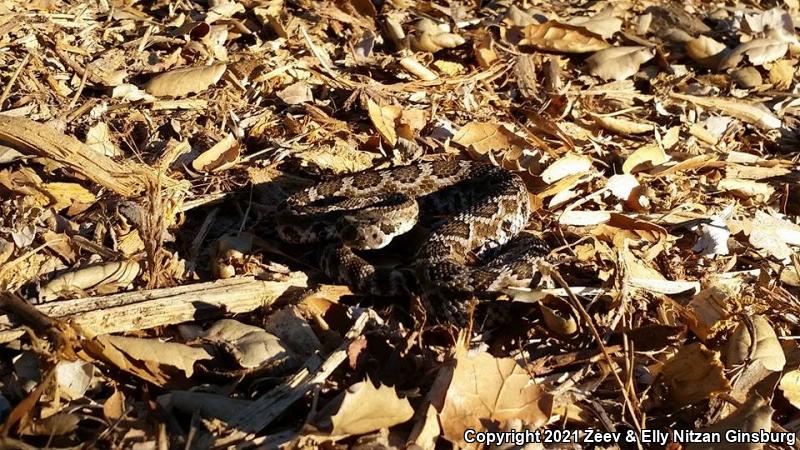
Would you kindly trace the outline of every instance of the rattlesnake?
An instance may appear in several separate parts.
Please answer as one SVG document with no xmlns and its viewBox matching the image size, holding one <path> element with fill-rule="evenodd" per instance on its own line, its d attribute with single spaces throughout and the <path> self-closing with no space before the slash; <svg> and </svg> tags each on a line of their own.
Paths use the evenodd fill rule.
<svg viewBox="0 0 800 450">
<path fill-rule="evenodd" d="M 334 242 L 321 251 L 321 266 L 325 274 L 352 287 L 355 291 L 386 296 L 420 294 L 432 308 L 432 312 L 440 321 L 465 322 L 468 299 L 511 286 L 527 286 L 536 281 L 536 261 L 550 251 L 545 241 L 529 235 L 520 235 L 530 216 L 528 193 L 521 178 L 515 174 L 487 163 L 449 160 L 416 164 L 380 170 L 368 170 L 317 184 L 289 197 L 279 208 L 276 231 L 282 240 L 292 243 Z M 441 215 L 449 216 L 432 225 L 432 231 L 418 250 L 412 268 L 404 270 L 378 268 L 353 251 L 383 248 L 395 237 L 409 231 L 420 219 L 428 221 Z"/>
</svg>

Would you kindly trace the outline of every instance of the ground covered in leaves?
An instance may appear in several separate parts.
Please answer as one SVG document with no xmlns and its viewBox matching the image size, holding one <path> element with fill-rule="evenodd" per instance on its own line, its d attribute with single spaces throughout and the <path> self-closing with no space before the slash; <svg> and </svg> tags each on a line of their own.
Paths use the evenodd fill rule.
<svg viewBox="0 0 800 450">
<path fill-rule="evenodd" d="M 464 431 L 541 430 L 555 442 L 528 443 L 526 448 L 584 448 L 587 428 L 616 434 L 602 448 L 728 448 L 723 444 L 688 443 L 671 433 L 662 441 L 630 442 L 644 430 L 768 431 L 773 441 L 745 444 L 744 448 L 781 448 L 800 427 L 800 301 L 798 126 L 799 1 L 468 1 L 347 0 L 125 1 L 0 0 L 0 445 L 4 448 L 263 448 L 479 448 Z M 327 176 L 422 161 L 466 158 L 491 162 L 521 175 L 528 187 L 534 212 L 527 231 L 546 239 L 554 250 L 542 266 L 548 284 L 508 291 L 498 301 L 513 300 L 514 320 L 497 328 L 476 314 L 470 330 L 434 322 L 417 299 L 371 299 L 325 278 L 309 258 L 315 248 L 281 243 L 274 231 L 274 214 L 285 197 Z M 417 231 L 381 258 L 395 261 L 418 240 Z"/>
</svg>

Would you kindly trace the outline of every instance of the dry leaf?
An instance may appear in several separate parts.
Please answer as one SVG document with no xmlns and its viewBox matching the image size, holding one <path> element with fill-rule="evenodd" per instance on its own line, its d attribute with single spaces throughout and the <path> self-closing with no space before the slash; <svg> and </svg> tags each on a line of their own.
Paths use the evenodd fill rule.
<svg viewBox="0 0 800 450">
<path fill-rule="evenodd" d="M 598 51 L 609 47 L 608 43 L 599 35 L 592 32 L 583 27 L 566 24 L 551 20 L 542 24 L 531 24 L 523 29 L 523 38 L 518 44 L 522 46 L 527 45 L 532 46 L 544 51 L 552 51 L 568 53 L 585 53 Z"/>
<path fill-rule="evenodd" d="M 192 169 L 203 172 L 209 172 L 225 170 L 235 164 L 239 157 L 240 153 L 240 147 L 233 135 L 229 133 L 225 137 L 210 148 L 199 155 L 192 162 Z"/>
<path fill-rule="evenodd" d="M 460 129 L 452 139 L 452 141 L 467 148 L 476 158 L 483 158 L 493 153 L 509 152 L 516 153 L 521 152 L 522 148 L 527 146 L 525 140 L 511 131 L 501 124 L 485 122 L 471 122 Z"/>
<path fill-rule="evenodd" d="M 154 339 L 145 339 L 107 335 L 103 335 L 89 341 L 85 341 L 86 348 L 93 356 L 101 358 L 123 370 L 160 386 L 165 385 L 170 379 L 170 375 L 162 369 L 177 369 L 183 372 L 186 377 L 191 377 L 194 370 L 194 364 L 200 360 L 209 360 L 213 357 L 201 348 L 191 347 L 185 344 L 170 342 L 164 342 Z"/>
<path fill-rule="evenodd" d="M 546 423 L 550 416 L 553 404 L 553 398 L 531 379 L 527 371 L 510 358 L 496 358 L 482 351 L 470 356 L 465 348 L 457 347 L 455 358 L 456 365 L 440 416 L 445 438 L 459 446 L 466 448 L 475 448 L 475 444 L 467 444 L 464 440 L 464 429 L 484 430 L 492 423 L 499 425 L 499 429 L 506 429 L 508 420 L 519 419 L 528 429 L 535 429 Z"/>
<path fill-rule="evenodd" d="M 398 138 L 395 126 L 395 121 L 401 117 L 402 113 L 402 109 L 398 106 L 394 105 L 381 107 L 376 103 L 368 99 L 368 114 L 373 125 L 381 136 L 391 147 L 395 147 Z"/>
<path fill-rule="evenodd" d="M 119 390 L 115 390 L 113 394 L 103 403 L 103 414 L 106 419 L 110 421 L 115 421 L 125 416 L 126 411 L 125 400 L 125 396 L 123 392 Z"/>
<path fill-rule="evenodd" d="M 200 336 L 205 340 L 219 346 L 232 356 L 242 368 L 249 369 L 260 367 L 266 367 L 272 369 L 290 370 L 298 365 L 299 361 L 294 353 L 277 337 L 258 327 L 247 325 L 232 319 L 224 319 L 216 322 Z"/>
<path fill-rule="evenodd" d="M 780 382 L 780 388 L 783 392 L 783 394 L 786 398 L 795 408 L 800 409 L 800 369 L 797 369 L 784 373 Z"/>
<path fill-rule="evenodd" d="M 599 125 L 606 130 L 625 136 L 633 134 L 643 134 L 653 132 L 654 125 L 640 122 L 634 122 L 629 120 L 616 118 L 614 117 L 591 114 L 590 117 Z"/>
<path fill-rule="evenodd" d="M 776 89 L 786 90 L 790 87 L 794 79 L 795 67 L 794 68 L 795 61 L 783 59 L 772 65 L 769 71 L 769 81 L 773 84 Z"/>
<path fill-rule="evenodd" d="M 743 121 L 759 127 L 766 130 L 776 129 L 782 126 L 781 120 L 762 106 L 748 103 L 738 100 L 732 100 L 710 97 L 703 97 L 673 93 L 672 97 L 690 102 L 703 107 L 714 109 L 724 114 L 730 115 Z"/>
<path fill-rule="evenodd" d="M 407 399 L 399 398 L 394 388 L 382 384 L 377 387 L 368 379 L 352 385 L 338 397 L 330 402 L 320 413 L 317 422 L 322 428 L 329 429 L 332 436 L 341 436 L 360 435 L 406 422 L 413 416 L 414 411 Z"/>
<path fill-rule="evenodd" d="M 719 354 L 708 349 L 700 343 L 695 343 L 683 347 L 671 358 L 665 362 L 661 371 L 662 381 L 666 388 L 668 398 L 675 408 L 692 404 L 708 398 L 714 395 L 729 391 L 731 387 L 729 382 L 723 374 L 723 366 L 719 358 Z"/>
<path fill-rule="evenodd" d="M 139 274 L 140 266 L 135 260 L 94 265 L 64 273 L 44 285 L 40 290 L 40 297 L 44 300 L 52 300 L 58 297 L 62 292 L 79 292 L 89 290 L 96 290 L 107 293 L 114 292 L 131 284 Z"/>
<path fill-rule="evenodd" d="M 604 49 L 597 52 L 586 60 L 591 73 L 605 80 L 612 80 L 621 81 L 637 73 L 641 64 L 652 59 L 655 55 L 655 51 L 651 48 L 639 46 L 630 46 L 628 47 L 616 47 Z"/>
<path fill-rule="evenodd" d="M 693 39 L 685 44 L 687 54 L 693 60 L 703 67 L 709 69 L 715 69 L 719 67 L 721 60 L 727 56 L 729 52 L 728 48 L 723 44 L 711 38 L 705 36 L 701 36 Z"/>
<path fill-rule="evenodd" d="M 56 382 L 59 389 L 59 393 L 68 400 L 75 400 L 83 397 L 90 385 L 93 377 L 94 369 L 94 365 L 88 362 L 77 360 L 79 361 L 60 361 L 56 366 Z"/>
<path fill-rule="evenodd" d="M 741 322 L 734 331 L 730 339 L 726 357 L 726 366 L 730 368 L 750 362 L 760 362 L 764 368 L 774 372 L 781 371 L 787 361 L 772 325 L 763 316 L 757 315 L 750 317 L 752 328 L 746 325 L 746 322 Z"/>
<path fill-rule="evenodd" d="M 122 152 L 111 139 L 111 134 L 108 125 L 104 122 L 99 122 L 88 129 L 85 141 L 88 147 L 102 155 L 114 157 L 122 156 Z"/>
<path fill-rule="evenodd" d="M 755 247 L 766 251 L 771 255 L 781 261 L 788 261 L 790 257 L 794 252 L 788 245 L 800 246 L 800 226 L 789 221 L 762 211 L 757 210 L 753 222 L 753 227 L 750 233 L 749 242 Z"/>
<path fill-rule="evenodd" d="M 541 174 L 542 179 L 546 184 L 551 184 L 568 176 L 587 173 L 592 169 L 592 159 L 586 156 L 573 154 L 569 154 L 557 160 L 548 166 Z"/>
<path fill-rule="evenodd" d="M 282 90 L 276 93 L 276 96 L 282 100 L 285 103 L 289 105 L 295 105 L 314 101 L 310 86 L 304 81 L 299 81 L 288 86 Z"/>
<path fill-rule="evenodd" d="M 583 17 L 578 17 L 570 19 L 567 23 L 571 25 L 579 26 L 584 28 L 591 32 L 600 36 L 604 39 L 610 39 L 615 34 L 620 31 L 623 21 L 616 17 L 610 17 L 597 15 L 591 18 Z"/>
<path fill-rule="evenodd" d="M 735 48 L 726 56 L 720 62 L 719 69 L 724 70 L 736 67 L 746 55 L 750 63 L 756 66 L 762 66 L 767 63 L 778 60 L 784 56 L 789 49 L 789 45 L 784 41 L 773 39 L 762 38 L 743 43 Z"/>
<path fill-rule="evenodd" d="M 182 97 L 192 93 L 198 93 L 203 91 L 215 84 L 220 80 L 226 69 L 226 64 L 215 64 L 208 66 L 203 66 L 178 69 L 163 73 L 154 77 L 145 85 L 145 89 L 148 93 L 157 97 L 169 96 L 174 97 Z"/>
<path fill-rule="evenodd" d="M 773 408 L 760 396 L 754 395 L 733 413 L 713 425 L 696 430 L 700 433 L 713 433 L 721 436 L 721 443 L 691 443 L 685 446 L 686 450 L 727 450 L 733 448 L 743 450 L 758 450 L 764 447 L 764 443 L 759 439 L 752 443 L 736 443 L 727 441 L 726 434 L 732 430 L 738 430 L 744 433 L 759 433 L 763 431 L 768 432 L 772 429 L 772 420 Z"/>
</svg>

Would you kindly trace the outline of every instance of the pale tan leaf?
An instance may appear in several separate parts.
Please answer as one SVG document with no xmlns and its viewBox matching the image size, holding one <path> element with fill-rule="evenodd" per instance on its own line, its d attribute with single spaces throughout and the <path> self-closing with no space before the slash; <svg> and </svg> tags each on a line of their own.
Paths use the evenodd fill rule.
<svg viewBox="0 0 800 450">
<path fill-rule="evenodd" d="M 596 16 L 592 17 L 579 17 L 570 19 L 567 23 L 571 25 L 579 26 L 584 28 L 591 32 L 600 36 L 604 39 L 610 39 L 615 34 L 620 31 L 623 21 L 616 17 L 611 17 Z"/>
<path fill-rule="evenodd" d="M 767 183 L 761 183 L 756 181 L 730 178 L 726 178 L 719 181 L 718 188 L 722 190 L 734 192 L 743 198 L 750 198 L 762 202 L 770 198 L 770 196 L 774 193 L 775 189 Z"/>
<path fill-rule="evenodd" d="M 666 361 L 661 371 L 663 385 L 666 389 L 667 396 L 674 407 L 679 407 L 695 403 L 706 399 L 714 395 L 729 391 L 731 387 L 723 372 L 723 366 L 719 358 L 719 354 L 708 349 L 699 342 L 682 347 L 673 357 Z"/>
<path fill-rule="evenodd" d="M 200 336 L 205 340 L 216 344 L 233 357 L 242 368 L 249 369 L 259 367 L 289 369 L 295 367 L 299 362 L 294 352 L 287 348 L 285 344 L 281 339 L 259 327 L 248 325 L 232 319 L 224 319 L 216 322 Z"/>
<path fill-rule="evenodd" d="M 211 355 L 204 349 L 173 342 L 165 342 L 155 339 L 146 339 L 107 335 L 96 337 L 94 342 L 100 345 L 103 350 L 102 354 L 121 369 L 141 376 L 143 369 L 137 365 L 144 362 L 148 370 L 154 371 L 161 365 L 170 367 L 180 370 L 185 373 L 187 377 L 192 377 L 195 363 L 200 360 L 212 359 Z M 118 357 L 124 354 L 124 358 Z"/>
<path fill-rule="evenodd" d="M 749 242 L 757 248 L 767 251 L 769 254 L 782 261 L 788 261 L 793 252 L 789 245 L 796 246 L 800 246 L 800 226 L 787 220 L 772 215 L 760 210 L 756 211 L 752 229 L 749 238 Z"/>
<path fill-rule="evenodd" d="M 103 414 L 106 419 L 110 421 L 115 421 L 123 417 L 126 413 L 125 396 L 123 392 L 119 390 L 115 390 L 113 394 L 107 398 L 103 405 Z"/>
<path fill-rule="evenodd" d="M 605 80 L 612 80 L 621 81 L 633 75 L 638 71 L 641 64 L 653 58 L 655 54 L 654 50 L 650 48 L 641 46 L 629 46 L 627 47 L 616 47 L 604 49 L 597 52 L 586 60 L 591 73 Z"/>
<path fill-rule="evenodd" d="M 289 105 L 294 105 L 310 102 L 314 101 L 310 86 L 304 81 L 300 81 L 290 85 L 275 94 L 275 95 Z"/>
<path fill-rule="evenodd" d="M 796 61 L 792 60 L 784 59 L 773 64 L 769 71 L 769 81 L 773 84 L 776 89 L 784 90 L 789 88 L 793 82 L 795 71 L 796 71 L 794 66 Z"/>
<path fill-rule="evenodd" d="M 767 369 L 774 372 L 783 370 L 786 359 L 774 329 L 767 319 L 759 315 L 751 316 L 752 330 L 743 321 L 738 325 L 730 339 L 726 357 L 726 366 L 730 368 L 753 361 L 758 361 Z"/>
<path fill-rule="evenodd" d="M 716 69 L 719 65 L 721 60 L 727 56 L 729 51 L 725 45 L 711 38 L 704 36 L 700 36 L 691 40 L 685 44 L 687 55 L 701 66 L 710 69 Z"/>
<path fill-rule="evenodd" d="M 795 408 L 800 409 L 800 369 L 797 369 L 784 373 L 780 382 L 780 388 L 786 398 Z"/>
<path fill-rule="evenodd" d="M 93 377 L 94 365 L 84 361 L 78 360 L 76 361 L 59 361 L 56 367 L 56 382 L 58 386 L 60 395 L 69 400 L 76 400 L 82 398 L 89 387 Z"/>
<path fill-rule="evenodd" d="M 526 26 L 523 33 L 524 37 L 518 45 L 529 45 L 545 51 L 552 51 L 568 53 L 585 53 L 599 51 L 610 46 L 601 36 L 590 31 L 583 27 L 566 24 L 551 20 L 542 24 L 533 24 Z"/>
<path fill-rule="evenodd" d="M 328 405 L 321 414 L 323 417 L 320 422 L 326 427 L 330 423 L 332 436 L 339 436 L 360 435 L 406 422 L 413 416 L 414 411 L 407 399 L 399 398 L 394 388 L 382 384 L 376 388 L 370 379 L 350 385 L 341 397 L 332 401 L 333 407 L 338 406 L 337 412 L 331 416 L 327 417 Z"/>
<path fill-rule="evenodd" d="M 97 124 L 89 128 L 87 132 L 85 142 L 89 148 L 105 156 L 118 157 L 122 155 L 121 151 L 111 139 L 111 134 L 108 125 L 104 122 L 98 122 Z"/>
<path fill-rule="evenodd" d="M 225 137 L 210 148 L 199 155 L 192 162 L 192 169 L 202 172 L 207 172 L 220 171 L 230 167 L 238 160 L 240 153 L 240 147 L 233 135 L 229 133 Z"/>
<path fill-rule="evenodd" d="M 138 261 L 122 261 L 93 265 L 64 273 L 44 285 L 40 290 L 40 297 L 44 300 L 52 300 L 58 297 L 62 292 L 79 292 L 92 289 L 101 289 L 105 292 L 114 292 L 129 285 L 139 275 L 140 267 Z"/>
<path fill-rule="evenodd" d="M 669 94 L 674 98 L 691 102 L 697 105 L 716 110 L 724 114 L 730 115 L 743 121 L 767 130 L 776 129 L 781 127 L 782 123 L 780 119 L 761 105 L 753 104 L 738 100 L 733 100 L 711 97 L 705 97 L 673 93 Z"/>
<path fill-rule="evenodd" d="M 526 146 L 525 140 L 511 131 L 501 124 L 486 122 L 471 122 L 460 129 L 452 139 L 454 142 L 467 148 L 477 156 L 485 156 L 490 153 L 494 152 L 513 151 L 520 150 Z"/>
<path fill-rule="evenodd" d="M 550 184 L 571 175 L 588 173 L 592 168 L 592 159 L 586 156 L 571 153 L 555 161 L 551 164 L 541 173 L 541 177 L 544 182 Z"/>
<path fill-rule="evenodd" d="M 761 450 L 764 446 L 764 442 L 757 438 L 753 443 L 741 442 L 732 442 L 727 440 L 727 433 L 734 429 L 746 434 L 768 432 L 772 429 L 772 416 L 774 411 L 767 401 L 757 395 L 753 395 L 740 407 L 734 412 L 718 422 L 710 426 L 695 430 L 702 435 L 718 435 L 722 438 L 720 443 L 691 443 L 685 446 L 685 450 L 726 450 L 734 448 L 738 450 Z M 734 435 L 741 435 L 739 432 Z"/>
<path fill-rule="evenodd" d="M 606 211 L 579 211 L 571 210 L 565 212 L 559 216 L 558 223 L 565 225 L 582 226 L 595 225 L 607 222 L 611 217 L 611 213 Z"/>
<path fill-rule="evenodd" d="M 595 122 L 603 128 L 609 131 L 625 136 L 633 134 L 641 134 L 653 132 L 654 125 L 646 123 L 636 122 L 624 119 L 614 117 L 591 114 L 590 115 Z"/>
<path fill-rule="evenodd" d="M 655 143 L 642 146 L 633 152 L 626 160 L 623 164 L 623 173 L 628 174 L 648 169 L 668 161 L 668 157 L 659 144 Z"/>
<path fill-rule="evenodd" d="M 192 93 L 198 93 L 203 91 L 215 84 L 220 80 L 226 69 L 226 64 L 216 64 L 212 65 L 177 69 L 157 75 L 145 84 L 145 89 L 148 93 L 157 97 L 165 96 L 182 97 Z"/>
<path fill-rule="evenodd" d="M 440 416 L 444 437 L 462 448 L 475 448 L 475 443 L 469 444 L 464 441 L 464 429 L 485 430 L 492 422 L 504 430 L 509 420 L 520 419 L 526 428 L 536 429 L 546 423 L 550 416 L 553 404 L 553 397 L 544 391 L 542 387 L 534 382 L 527 371 L 511 358 L 496 358 L 485 352 L 478 352 L 471 356 L 466 350 L 459 346 L 456 351 L 455 360 L 456 365 Z"/>
<path fill-rule="evenodd" d="M 402 110 L 398 105 L 384 106 L 380 106 L 372 100 L 368 100 L 368 114 L 373 125 L 383 139 L 392 147 L 394 147 L 398 139 L 396 127 L 396 121 L 402 116 Z"/>
<path fill-rule="evenodd" d="M 758 66 L 762 66 L 767 63 L 778 60 L 785 55 L 789 48 L 788 43 L 781 40 L 765 38 L 758 38 L 742 44 L 733 49 L 730 53 L 721 60 L 719 65 L 719 69 L 724 70 L 736 67 L 742 60 L 746 56 L 751 64 Z"/>
</svg>

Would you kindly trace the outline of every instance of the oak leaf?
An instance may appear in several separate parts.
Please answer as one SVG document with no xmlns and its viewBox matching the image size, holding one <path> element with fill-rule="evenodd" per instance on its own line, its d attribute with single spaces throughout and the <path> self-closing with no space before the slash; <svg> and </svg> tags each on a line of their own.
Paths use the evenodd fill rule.
<svg viewBox="0 0 800 450">
<path fill-rule="evenodd" d="M 490 421 L 503 429 L 509 420 L 520 419 L 526 427 L 534 429 L 546 423 L 550 416 L 553 405 L 553 397 L 531 379 L 531 375 L 512 358 L 497 358 L 485 352 L 479 352 L 470 356 L 465 348 L 459 347 L 456 351 L 455 360 L 456 364 L 440 415 L 444 437 L 461 447 L 472 448 L 464 440 L 464 429 L 484 430 Z"/>
</svg>

